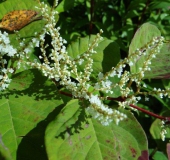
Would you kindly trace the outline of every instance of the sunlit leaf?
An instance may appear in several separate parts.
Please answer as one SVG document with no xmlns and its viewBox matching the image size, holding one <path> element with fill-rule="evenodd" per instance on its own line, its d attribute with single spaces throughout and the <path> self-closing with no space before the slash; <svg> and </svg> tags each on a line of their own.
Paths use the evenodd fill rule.
<svg viewBox="0 0 170 160">
<path fill-rule="evenodd" d="M 145 73 L 144 78 L 167 78 L 169 75 L 169 68 L 170 68 L 167 62 L 169 62 L 170 61 L 169 56 L 169 44 L 167 43 L 165 43 L 161 49 L 160 53 L 156 54 L 156 58 L 153 58 L 151 61 L 151 65 L 149 65 L 149 66 L 151 70 L 146 72 Z M 129 48 L 129 55 L 130 55 L 136 51 L 136 50 L 141 48 L 142 47 L 143 47 L 153 40 L 154 37 L 160 37 L 161 35 L 161 34 L 158 28 L 155 26 L 149 23 L 145 23 L 139 28 L 135 34 L 134 38 L 133 38 Z M 143 56 L 138 57 L 137 61 L 130 68 L 132 73 L 138 73 L 140 72 L 140 68 L 142 68 L 145 61 L 146 61 L 148 52 L 146 52 L 146 55 L 141 55 Z"/>
<path fill-rule="evenodd" d="M 120 55 L 119 46 L 114 42 L 111 40 L 105 39 L 101 42 L 100 42 L 98 46 L 93 49 L 98 53 L 91 54 L 94 62 L 93 65 L 93 72 L 95 75 L 99 73 L 100 72 L 104 72 L 104 73 L 108 71 L 117 64 L 120 60 Z M 95 37 L 94 35 L 89 38 L 90 37 L 81 38 L 69 45 L 67 49 L 68 53 L 71 57 L 76 58 L 77 56 L 82 54 L 87 51 L 89 47 L 89 43 L 92 43 Z M 83 66 L 78 66 L 79 70 L 83 71 L 84 70 L 84 66 L 82 65 Z"/>
<path fill-rule="evenodd" d="M 13 158 L 16 159 L 16 156 L 22 159 L 26 159 L 24 157 L 31 159 L 37 158 L 38 159 L 44 160 L 45 156 L 45 149 L 42 147 L 43 145 L 44 130 L 46 125 L 51 121 L 49 120 L 53 116 L 51 112 L 55 115 L 59 112 L 55 109 L 62 104 L 62 100 L 60 100 L 60 96 L 57 93 L 56 88 L 54 84 L 47 80 L 47 78 L 42 76 L 40 72 L 36 70 L 29 70 L 16 74 L 13 78 L 13 80 L 10 85 L 9 90 L 5 92 L 0 94 L 0 134 L 2 135 L 2 139 L 4 144 L 9 150 Z M 50 118 L 48 116 L 50 113 Z"/>
<path fill-rule="evenodd" d="M 142 157 L 147 160 L 148 158 L 147 147 L 147 143 L 145 135 L 141 127 L 132 114 L 128 112 L 125 113 L 128 115 L 128 120 L 126 120 L 117 125 L 115 123 L 111 123 L 110 126 L 102 126 L 98 121 L 91 119 L 87 119 L 87 122 L 81 122 L 81 117 L 77 118 L 77 109 L 78 105 L 77 101 L 73 100 L 74 101 L 70 102 L 63 112 L 62 112 L 48 125 L 45 138 L 47 149 L 48 158 L 51 160 L 57 160 L 55 159 L 62 160 L 66 159 L 69 160 L 75 160 L 79 159 L 83 160 L 88 159 L 96 159 L 100 160 L 107 159 L 128 159 L 135 160 Z M 65 131 L 59 135 L 57 133 L 64 125 Z M 71 119 L 76 123 L 73 125 L 68 125 Z M 81 126 L 77 125 L 78 121 Z"/>
</svg>

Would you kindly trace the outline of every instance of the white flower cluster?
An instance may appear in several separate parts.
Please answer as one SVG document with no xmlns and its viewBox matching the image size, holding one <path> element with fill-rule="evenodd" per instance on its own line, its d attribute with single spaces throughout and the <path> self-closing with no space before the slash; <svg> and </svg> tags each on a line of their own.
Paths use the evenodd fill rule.
<svg viewBox="0 0 170 160">
<path fill-rule="evenodd" d="M 118 125 L 120 121 L 121 121 L 127 118 L 126 114 L 124 114 L 118 111 L 119 110 L 114 110 L 107 107 L 109 106 L 104 105 L 102 101 L 101 101 L 97 95 L 91 95 L 89 98 L 90 104 L 91 104 L 86 110 L 91 114 L 93 118 L 100 120 L 103 125 L 106 125 L 104 126 L 111 124 L 109 123 L 113 121 L 114 118 L 116 124 Z"/>
<path fill-rule="evenodd" d="M 58 3 L 58 0 L 54 0 L 54 2 L 53 7 L 57 7 Z"/>
<path fill-rule="evenodd" d="M 117 124 L 127 116 L 118 111 L 108 108 L 108 106 L 104 105 L 102 100 L 96 96 L 90 95 L 88 90 L 90 86 L 89 81 L 90 83 L 90 77 L 93 71 L 92 67 L 93 63 L 92 55 L 96 53 L 94 49 L 103 38 L 99 35 L 104 31 L 100 30 L 100 32 L 89 46 L 87 51 L 74 59 L 70 57 L 67 53 L 65 45 L 66 41 L 60 36 L 59 29 L 54 26 L 56 25 L 55 16 L 58 13 L 53 10 L 53 11 L 49 13 L 48 8 L 45 4 L 41 3 L 40 7 L 44 18 L 47 22 L 43 30 L 44 30 L 40 39 L 39 43 L 37 39 L 33 39 L 32 42 L 37 47 L 40 43 L 42 54 L 39 58 L 45 61 L 42 63 L 34 62 L 27 62 L 27 65 L 40 69 L 46 77 L 56 80 L 67 89 L 71 91 L 73 97 L 78 98 L 83 98 L 89 101 L 92 107 L 88 107 L 87 111 L 91 112 L 92 116 L 96 110 L 96 116 L 93 116 L 102 122 L 103 124 L 108 125 L 114 118 Z M 52 40 L 51 44 L 53 49 L 51 51 L 49 57 L 46 57 L 46 52 L 44 44 L 44 38 L 45 32 L 51 36 Z M 103 89 L 109 91 L 111 87 L 112 83 L 111 81 L 107 80 L 106 81 L 102 80 L 101 82 Z M 80 72 L 76 69 L 81 65 L 84 64 L 84 72 Z M 120 66 L 116 71 L 117 71 L 120 77 L 123 70 Z M 71 80 L 71 74 L 75 75 L 75 79 L 76 79 L 78 83 Z M 93 85 L 96 87 L 97 83 Z M 90 111 L 94 110 L 94 112 Z"/>
<path fill-rule="evenodd" d="M 139 85 L 141 84 L 141 79 L 144 78 L 144 74 L 146 71 L 150 71 L 152 69 L 149 67 L 151 64 L 151 60 L 156 57 L 157 54 L 161 52 L 160 51 L 163 45 L 164 37 L 154 37 L 151 42 L 148 43 L 145 47 L 140 49 L 139 48 L 134 52 L 136 53 L 131 54 L 128 58 L 127 63 L 131 66 L 140 58 L 142 57 L 140 56 L 145 56 L 145 60 L 142 67 L 138 69 L 140 70 L 139 73 L 133 74 L 131 76 L 131 80 L 136 82 L 138 86 Z"/>
<path fill-rule="evenodd" d="M 17 51 L 10 43 L 9 36 L 7 32 L 1 32 L 0 30 L 0 91 L 3 90 L 4 90 L 8 87 L 10 82 L 11 82 L 11 80 L 8 76 L 8 73 L 12 73 L 15 71 L 11 68 L 6 68 L 7 66 L 7 62 L 5 58 L 4 57 L 4 56 L 13 57 L 14 57 L 17 52 Z"/>
<path fill-rule="evenodd" d="M 95 49 L 102 40 L 101 34 L 103 31 L 101 30 L 92 43 L 89 44 L 87 51 L 82 54 L 78 56 L 74 59 L 68 55 L 65 45 L 67 42 L 61 37 L 59 32 L 60 28 L 56 28 L 56 15 L 58 14 L 54 9 L 59 1 L 55 0 L 54 5 L 51 11 L 46 4 L 40 2 L 40 10 L 42 14 L 43 19 L 46 23 L 40 34 L 35 33 L 35 36 L 27 46 L 24 40 L 20 43 L 20 47 L 24 49 L 18 53 L 19 57 L 18 68 L 20 67 L 21 63 L 32 67 L 41 70 L 44 75 L 53 80 L 63 86 L 70 91 L 73 97 L 88 100 L 90 104 L 87 108 L 87 111 L 95 118 L 101 121 L 102 125 L 107 125 L 114 120 L 116 124 L 128 117 L 125 114 L 121 113 L 117 110 L 111 109 L 102 101 L 108 97 L 103 98 L 98 95 L 93 94 L 95 93 L 104 92 L 107 94 L 114 94 L 114 89 L 119 88 L 122 97 L 125 98 L 125 101 L 119 102 L 118 105 L 124 108 L 131 104 L 136 104 L 142 98 L 134 94 L 135 93 L 131 88 L 132 81 L 138 85 L 137 87 L 141 85 L 141 80 L 144 76 L 145 72 L 150 70 L 149 66 L 151 63 L 151 61 L 160 50 L 163 43 L 163 37 L 158 37 L 154 38 L 152 42 L 148 44 L 145 48 L 139 49 L 134 53 L 128 57 L 122 60 L 114 67 L 108 72 L 104 75 L 103 73 L 99 73 L 97 79 L 95 83 L 89 81 L 93 71 L 92 64 L 93 66 L 93 60 L 92 55 L 96 53 Z M 0 87 L 0 91 L 6 88 L 10 82 L 10 80 L 7 75 L 7 73 L 13 73 L 13 68 L 5 69 L 6 62 L 3 58 L 4 54 L 12 58 L 18 52 L 10 44 L 7 32 L 1 33 L 0 31 L 0 40 L 1 64 Z M 141 68 L 139 73 L 132 74 L 128 71 L 124 71 L 127 64 L 131 66 L 135 63 L 138 58 L 143 55 L 146 55 L 146 60 Z M 40 61 L 36 59 L 32 62 L 29 58 L 29 54 L 34 47 L 39 47 L 42 53 L 39 57 Z M 50 53 L 46 53 L 46 49 L 49 45 L 45 45 L 45 35 L 47 34 L 51 36 L 51 48 Z M 166 94 L 163 90 L 156 90 L 160 97 Z M 79 71 L 78 69 L 82 64 L 84 67 L 84 71 Z M 111 78 L 115 77 L 118 79 L 118 82 L 112 82 Z M 73 75 L 75 80 L 73 81 L 71 77 Z M 89 91 L 92 87 L 93 92 Z"/>
<path fill-rule="evenodd" d="M 164 121 L 161 121 L 161 129 L 162 127 L 160 134 L 162 141 L 165 141 L 165 137 L 167 136 L 165 136 L 167 133 L 165 123 Z"/>
<path fill-rule="evenodd" d="M 166 95 L 169 99 L 170 97 L 170 88 L 167 88 L 166 90 L 159 88 L 153 88 L 153 91 L 148 92 L 148 95 L 156 95 L 160 97 L 161 98 L 163 98 L 163 96 L 166 97 Z"/>
<path fill-rule="evenodd" d="M 0 48 L 1 56 L 6 55 L 10 57 L 12 57 L 17 53 L 16 49 L 14 49 L 12 45 L 10 43 L 9 37 L 7 32 L 3 32 L 3 34 L 0 30 Z"/>
</svg>

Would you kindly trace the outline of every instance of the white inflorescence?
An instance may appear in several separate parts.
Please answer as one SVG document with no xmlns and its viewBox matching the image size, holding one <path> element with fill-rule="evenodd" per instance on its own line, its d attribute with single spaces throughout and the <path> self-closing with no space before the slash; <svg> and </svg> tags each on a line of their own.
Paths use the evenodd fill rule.
<svg viewBox="0 0 170 160">
<path fill-rule="evenodd" d="M 109 108 L 107 107 L 109 106 L 104 105 L 102 101 L 100 100 L 98 96 L 94 95 L 91 95 L 89 98 L 89 100 L 91 104 L 86 110 L 91 114 L 93 118 L 100 120 L 103 125 L 109 125 L 113 120 L 113 118 L 118 126 L 119 122 L 127 118 L 127 116 L 126 115 L 122 113 L 117 110 L 113 110 Z"/>
<path fill-rule="evenodd" d="M 27 46 L 24 39 L 19 43 L 19 47 L 24 49 L 22 51 L 20 50 L 18 54 L 17 51 L 11 44 L 7 33 L 5 31 L 4 33 L 0 32 L 0 36 L 1 68 L 0 80 L 1 80 L 0 86 L 0 90 L 7 88 L 11 80 L 8 77 L 8 73 L 12 73 L 15 71 L 11 68 L 6 69 L 4 66 L 8 62 L 3 59 L 4 54 L 10 57 L 19 56 L 18 64 L 17 68 L 20 68 L 21 64 L 25 64 L 25 68 L 27 66 L 41 70 L 43 74 L 49 78 L 59 82 L 59 84 L 63 86 L 70 91 L 74 98 L 86 99 L 90 104 L 87 108 L 87 111 L 95 118 L 101 121 L 102 125 L 107 125 L 114 120 L 116 124 L 128 117 L 119 111 L 111 108 L 104 104 L 103 100 L 107 99 L 94 94 L 102 92 L 111 95 L 115 94 L 115 90 L 119 89 L 121 96 L 126 98 L 126 100 L 118 103 L 119 106 L 124 108 L 132 104 L 136 104 L 142 98 L 138 95 L 135 95 L 133 90 L 127 85 L 129 81 L 134 82 L 140 87 L 142 85 L 141 81 L 144 76 L 145 72 L 150 70 L 150 66 L 152 58 L 155 58 L 160 51 L 163 41 L 163 37 L 155 37 L 150 44 L 146 45 L 143 53 L 140 48 L 136 50 L 133 54 L 126 58 L 122 60 L 106 74 L 99 72 L 96 82 L 92 82 L 90 80 L 93 70 L 93 60 L 92 55 L 96 53 L 95 49 L 102 40 L 101 33 L 104 31 L 100 30 L 100 31 L 95 38 L 92 43 L 89 44 L 87 51 L 78 56 L 74 59 L 68 55 L 65 45 L 67 42 L 60 35 L 60 28 L 56 26 L 56 15 L 58 14 L 54 9 L 57 5 L 59 1 L 55 0 L 53 9 L 49 10 L 48 6 L 44 3 L 40 3 L 40 8 L 43 19 L 46 23 L 40 34 L 35 33 L 35 36 Z M 139 70 L 139 73 L 131 74 L 130 71 L 125 71 L 126 65 L 133 66 L 140 55 L 145 55 L 147 58 L 143 65 Z M 39 47 L 42 53 L 39 57 L 40 61 L 36 59 L 32 61 L 29 57 L 29 54 L 34 47 Z M 166 96 L 170 97 L 170 89 L 168 93 L 164 90 L 158 89 L 154 89 L 153 91 L 148 93 L 148 95 L 156 94 L 161 97 Z M 47 55 L 46 49 L 49 45 L 45 45 L 45 36 L 46 34 L 50 35 L 52 40 L 51 43 L 52 48 Z M 79 72 L 78 67 L 83 65 L 84 70 Z M 112 81 L 113 77 L 115 77 L 119 80 L 116 82 Z M 75 76 L 74 77 L 76 81 L 72 81 L 71 76 Z M 147 95 L 145 95 L 145 99 L 148 100 Z M 143 87 L 147 87 L 144 83 Z M 92 92 L 89 90 L 92 88 Z M 161 133 L 165 133 L 165 131 Z"/>
<path fill-rule="evenodd" d="M 161 121 L 161 130 L 160 134 L 162 141 L 165 141 L 165 136 L 167 133 L 165 125 L 165 122 L 163 121 Z"/>
<path fill-rule="evenodd" d="M 8 62 L 4 59 L 2 58 L 5 56 L 13 57 L 17 54 L 17 50 L 10 44 L 10 42 L 9 38 L 8 33 L 4 32 L 3 33 L 0 31 L 0 58 L 1 69 L 0 74 L 0 91 L 3 90 L 4 90 L 8 87 L 10 82 L 11 82 L 11 80 L 8 76 L 8 73 L 12 73 L 15 71 L 11 68 L 6 69 L 5 66 L 7 63 Z"/>
</svg>

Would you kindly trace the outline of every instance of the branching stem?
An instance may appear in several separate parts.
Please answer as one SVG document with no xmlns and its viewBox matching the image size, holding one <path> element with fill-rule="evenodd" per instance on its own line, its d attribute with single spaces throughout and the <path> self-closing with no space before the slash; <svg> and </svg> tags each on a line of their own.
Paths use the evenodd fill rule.
<svg viewBox="0 0 170 160">
<path fill-rule="evenodd" d="M 129 106 L 138 110 L 146 114 L 159 119 L 162 120 L 163 120 L 170 123 L 170 117 L 166 117 L 158 115 L 154 113 L 144 109 L 132 104 L 129 105 Z M 108 100 L 125 101 L 125 99 L 121 97 L 115 98 L 107 97 Z M 70 97 L 72 97 L 72 94 L 64 92 L 65 91 L 59 91 L 61 95 L 62 94 Z"/>
</svg>

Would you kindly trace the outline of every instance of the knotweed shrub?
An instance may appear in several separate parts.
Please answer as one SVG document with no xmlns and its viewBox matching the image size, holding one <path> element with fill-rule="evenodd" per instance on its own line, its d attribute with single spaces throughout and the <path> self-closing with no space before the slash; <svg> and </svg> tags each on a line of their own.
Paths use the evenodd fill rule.
<svg viewBox="0 0 170 160">
<path fill-rule="evenodd" d="M 9 34 L 5 31 L 0 31 L 0 46 L 1 58 L 0 62 L 1 66 L 0 85 L 0 89 L 2 93 L 7 90 L 12 80 L 11 74 L 15 74 L 21 67 L 26 69 L 37 69 L 46 77 L 52 81 L 58 86 L 59 93 L 78 100 L 83 105 L 79 107 L 85 110 L 84 114 L 85 114 L 96 120 L 104 126 L 108 126 L 112 124 L 119 125 L 119 123 L 127 123 L 129 116 L 123 111 L 127 109 L 134 111 L 140 110 L 154 117 L 161 119 L 160 125 L 161 129 L 160 133 L 162 140 L 165 140 L 166 130 L 166 124 L 169 120 L 169 117 L 165 117 L 154 114 L 137 106 L 142 99 L 147 102 L 151 96 L 157 96 L 162 99 L 164 97 L 170 97 L 170 88 L 155 88 L 151 90 L 147 88 L 148 86 L 143 80 L 147 78 L 154 78 L 167 75 L 168 71 L 162 74 L 162 69 L 166 65 L 159 66 L 160 70 L 154 70 L 156 64 L 160 56 L 167 53 L 168 47 L 168 42 L 160 35 L 160 31 L 155 26 L 148 23 L 144 24 L 136 33 L 129 48 L 129 53 L 127 57 L 117 62 L 117 64 L 112 66 L 109 71 L 105 72 L 98 66 L 98 73 L 96 73 L 94 57 L 101 57 L 100 50 L 100 45 L 103 45 L 105 50 L 107 46 L 106 39 L 102 37 L 102 28 L 96 36 L 87 37 L 84 39 L 84 43 L 78 44 L 82 47 L 88 44 L 86 50 L 75 55 L 71 56 L 68 50 L 67 42 L 61 37 L 60 32 L 61 27 L 57 27 L 56 15 L 59 13 L 54 9 L 58 4 L 56 0 L 52 9 L 50 9 L 45 3 L 40 3 L 39 7 L 36 7 L 41 14 L 45 23 L 44 27 L 39 33 L 35 33 L 33 38 L 28 42 L 21 38 L 19 32 L 15 32 L 18 42 L 19 42 L 17 47 L 10 42 Z M 35 47 L 39 49 L 41 53 L 34 59 L 30 58 L 30 53 Z M 105 102 L 114 100 L 116 107 L 114 107 L 108 103 Z M 48 45 L 46 42 L 46 38 L 48 36 L 52 39 Z M 8 64 L 12 60 L 15 64 L 15 68 Z M 113 52 L 113 60 L 117 47 L 109 52 Z M 150 33 L 145 30 L 149 29 L 153 30 L 153 33 Z M 77 51 L 74 47 L 72 53 L 77 52 Z M 62 132 L 66 130 L 63 128 Z"/>
</svg>

